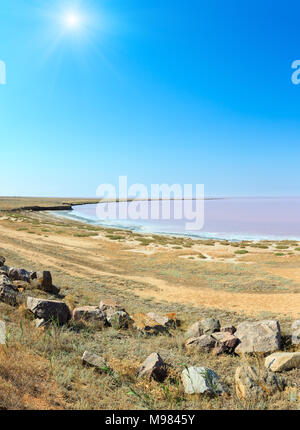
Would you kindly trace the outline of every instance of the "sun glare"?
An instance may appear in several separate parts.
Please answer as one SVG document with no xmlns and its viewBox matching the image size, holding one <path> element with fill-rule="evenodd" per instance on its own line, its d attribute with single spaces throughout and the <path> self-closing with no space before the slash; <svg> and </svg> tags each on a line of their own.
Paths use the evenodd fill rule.
<svg viewBox="0 0 300 430">
<path fill-rule="evenodd" d="M 80 25 L 80 20 L 81 22 L 79 15 L 74 13 L 68 13 L 70 14 L 66 14 L 65 19 L 65 23 L 67 27 L 72 28 L 78 28 Z"/>
</svg>

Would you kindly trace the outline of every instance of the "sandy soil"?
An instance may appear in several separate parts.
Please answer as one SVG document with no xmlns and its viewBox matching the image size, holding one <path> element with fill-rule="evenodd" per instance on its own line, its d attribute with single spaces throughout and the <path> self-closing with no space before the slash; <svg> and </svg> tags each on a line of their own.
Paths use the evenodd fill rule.
<svg viewBox="0 0 300 430">
<path fill-rule="evenodd" d="M 109 276 L 124 281 L 129 280 L 144 284 L 142 288 L 133 289 L 134 294 L 143 297 L 151 297 L 154 301 L 187 304 L 197 307 L 215 308 L 253 315 L 270 312 L 296 318 L 300 316 L 300 267 L 300 253 L 286 254 L 281 257 L 275 257 L 273 247 L 267 250 L 250 248 L 247 255 L 235 255 L 236 248 L 218 243 L 213 246 L 208 246 L 197 243 L 190 248 L 172 249 L 171 245 L 152 244 L 145 246 L 125 235 L 124 240 L 116 241 L 108 238 L 105 229 L 99 229 L 89 237 L 80 237 L 84 226 L 75 222 L 68 222 L 50 217 L 46 214 L 39 213 L 24 217 L 0 219 L 0 240 L 2 252 L 9 251 L 12 255 L 21 256 L 34 265 L 58 270 L 71 275 L 75 272 L 77 276 L 83 279 L 98 276 Z M 235 278 L 235 284 L 240 284 L 240 288 L 235 291 L 229 291 L 211 287 L 211 279 L 207 280 L 207 273 L 211 274 L 212 267 L 216 279 L 219 283 L 224 271 L 224 280 L 229 283 L 236 270 L 241 270 L 241 274 Z M 248 291 L 252 275 L 255 280 L 268 282 L 268 290 Z M 272 290 L 272 278 L 276 280 L 277 289 Z M 195 281 L 189 281 L 191 271 L 196 276 Z M 281 291 L 277 288 L 281 283 L 287 287 Z M 207 258 L 202 260 L 197 257 L 201 254 Z M 144 273 L 138 273 L 142 267 Z"/>
</svg>

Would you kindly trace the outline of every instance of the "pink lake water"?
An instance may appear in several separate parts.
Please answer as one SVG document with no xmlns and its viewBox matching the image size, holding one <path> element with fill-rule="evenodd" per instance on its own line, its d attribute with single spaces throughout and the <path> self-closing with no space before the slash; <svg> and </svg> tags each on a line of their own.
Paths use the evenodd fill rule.
<svg viewBox="0 0 300 430">
<path fill-rule="evenodd" d="M 165 201 L 157 202 L 161 216 L 166 205 L 170 205 L 170 219 L 164 219 L 152 219 L 150 206 L 151 202 L 145 201 L 139 202 L 139 212 L 148 215 L 147 219 L 119 219 L 118 215 L 112 219 L 100 219 L 97 215 L 97 205 L 75 206 L 72 211 L 65 211 L 55 212 L 56 215 L 66 217 L 89 224 L 113 227 L 133 230 L 138 232 L 186 236 L 198 238 L 213 238 L 233 240 L 260 240 L 265 239 L 276 240 L 291 239 L 300 240 L 300 197 L 289 197 L 281 198 L 237 198 L 209 199 L 204 201 L 204 223 L 203 228 L 195 230 L 186 229 L 187 219 L 176 219 L 175 215 L 179 205 L 182 205 L 182 201 Z M 193 201 L 194 210 L 197 202 Z M 106 206 L 107 210 L 112 203 Z M 117 209 L 120 204 L 116 203 Z"/>
</svg>

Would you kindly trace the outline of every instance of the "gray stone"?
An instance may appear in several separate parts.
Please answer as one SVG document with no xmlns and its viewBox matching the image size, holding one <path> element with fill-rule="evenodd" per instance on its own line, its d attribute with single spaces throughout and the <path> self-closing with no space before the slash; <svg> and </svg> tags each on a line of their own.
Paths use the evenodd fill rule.
<svg viewBox="0 0 300 430">
<path fill-rule="evenodd" d="M 279 322 L 275 320 L 264 320 L 266 321 L 252 322 L 244 322 L 238 325 L 235 335 L 240 341 L 240 343 L 235 350 L 235 352 L 240 353 L 271 353 L 280 349 L 281 347 L 281 334 Z"/>
<path fill-rule="evenodd" d="M 128 328 L 131 323 L 133 323 L 133 322 L 127 312 L 121 311 L 116 311 L 118 312 L 111 313 L 107 316 L 107 320 L 110 325 L 115 329 L 118 330 L 124 328 Z"/>
<path fill-rule="evenodd" d="M 250 399 L 256 401 L 266 398 L 278 391 L 283 391 L 286 385 L 284 379 L 281 378 L 272 373 L 267 370 L 262 370 L 257 368 L 253 366 L 241 366 L 236 369 L 235 377 L 236 391 L 237 396 L 241 399 Z"/>
<path fill-rule="evenodd" d="M 167 375 L 167 366 L 166 364 L 158 353 L 152 353 L 143 363 L 138 369 L 138 377 L 146 377 L 150 379 L 153 379 L 160 382 L 164 380 Z"/>
<path fill-rule="evenodd" d="M 30 279 L 30 277 L 29 279 L 30 274 L 27 270 L 20 268 L 14 268 L 14 267 L 9 269 L 8 276 L 12 281 L 23 281 L 29 283 Z"/>
<path fill-rule="evenodd" d="M 17 305 L 17 299 L 18 291 L 17 287 L 15 287 L 8 277 L 4 275 L 0 275 L 0 301 L 4 302 L 13 306 Z"/>
<path fill-rule="evenodd" d="M 73 319 L 76 321 L 80 321 L 80 320 L 92 322 L 97 323 L 99 323 L 103 325 L 106 323 L 106 317 L 103 311 L 101 311 L 98 307 L 94 306 L 82 306 L 84 307 L 79 307 L 74 309 L 73 312 Z"/>
<path fill-rule="evenodd" d="M 276 352 L 266 357 L 265 362 L 265 367 L 270 370 L 274 372 L 278 372 L 287 371 L 294 369 L 299 369 L 300 367 L 300 352 Z"/>
<path fill-rule="evenodd" d="M 216 332 L 211 335 L 216 341 L 216 345 L 213 351 L 214 355 L 219 355 L 224 353 L 229 354 L 234 352 L 240 341 L 237 337 L 233 335 L 229 332 Z"/>
<path fill-rule="evenodd" d="M 222 327 L 220 331 L 223 332 L 227 332 L 231 334 L 235 334 L 235 333 L 237 329 L 233 326 L 224 326 L 226 327 Z"/>
<path fill-rule="evenodd" d="M 97 368 L 97 370 L 104 372 L 108 369 L 108 366 L 105 361 L 103 357 L 100 356 L 89 351 L 85 351 L 82 357 L 82 361 L 84 365 L 92 366 L 93 367 Z"/>
<path fill-rule="evenodd" d="M 160 324 L 161 325 L 167 328 L 176 328 L 176 320 L 172 318 L 171 318 L 167 315 L 161 315 L 154 312 L 150 312 L 146 314 L 148 316 L 153 320 Z"/>
<path fill-rule="evenodd" d="M 101 301 L 99 306 L 100 310 L 104 312 L 108 317 L 109 315 L 119 311 L 124 312 L 125 312 L 125 310 L 123 306 L 118 303 L 118 302 L 113 300 L 107 299 L 108 300 L 103 300 Z"/>
<path fill-rule="evenodd" d="M 5 322 L 4 322 L 0 320 L 0 344 L 3 345 L 6 343 L 6 326 Z"/>
<path fill-rule="evenodd" d="M 300 320 L 297 320 L 292 323 L 292 342 L 295 346 L 296 345 L 300 344 Z"/>
<path fill-rule="evenodd" d="M 210 335 L 202 335 L 202 336 L 191 338 L 186 341 L 186 348 L 191 349 L 191 348 L 195 348 L 200 351 L 203 352 L 209 352 L 213 350 L 215 348 L 216 344 L 216 340 Z"/>
<path fill-rule="evenodd" d="M 71 313 L 69 307 L 63 302 L 59 301 L 47 300 L 29 297 L 27 299 L 27 308 L 34 314 L 35 318 L 42 319 L 48 322 L 51 321 L 56 322 L 60 324 L 64 324 L 68 322 L 71 318 Z"/>
<path fill-rule="evenodd" d="M 195 323 L 190 327 L 186 333 L 186 338 L 197 337 L 198 337 L 204 334 L 211 334 L 215 332 L 219 332 L 220 330 L 220 321 L 213 318 L 208 318 L 203 320 L 202 320 Z"/>
<path fill-rule="evenodd" d="M 206 367 L 190 367 L 185 369 L 184 370 L 181 376 L 184 388 L 186 394 L 203 394 L 205 393 L 214 396 L 220 395 L 228 393 L 228 388 L 222 384 L 218 375 L 212 370 Z"/>
</svg>

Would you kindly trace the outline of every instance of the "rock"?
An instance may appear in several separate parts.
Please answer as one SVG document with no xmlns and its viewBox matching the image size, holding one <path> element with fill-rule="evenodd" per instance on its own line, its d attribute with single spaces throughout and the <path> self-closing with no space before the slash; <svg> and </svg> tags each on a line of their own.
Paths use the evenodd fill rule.
<svg viewBox="0 0 300 430">
<path fill-rule="evenodd" d="M 161 382 L 166 378 L 167 374 L 167 366 L 165 362 L 163 360 L 158 353 L 152 353 L 143 363 L 138 369 L 138 377 L 146 377 Z"/>
<path fill-rule="evenodd" d="M 212 336 L 216 341 L 216 345 L 213 351 L 214 355 L 219 355 L 223 353 L 227 353 L 228 354 L 233 353 L 240 342 L 238 338 L 230 333 L 231 332 L 220 332 L 216 333 L 213 333 Z"/>
<path fill-rule="evenodd" d="M 115 329 L 118 330 L 124 328 L 128 328 L 132 321 L 130 317 L 127 313 L 127 312 L 122 311 L 118 311 L 108 315 L 107 318 L 108 323 Z"/>
<path fill-rule="evenodd" d="M 220 331 L 223 332 L 227 332 L 231 334 L 235 334 L 235 333 L 237 329 L 233 326 L 224 326 L 226 327 L 222 327 Z"/>
<path fill-rule="evenodd" d="M 274 372 L 277 372 L 288 371 L 295 368 L 299 369 L 300 367 L 300 352 L 277 352 L 268 356 L 265 360 L 265 367 L 270 370 Z"/>
<path fill-rule="evenodd" d="M 215 332 L 219 332 L 220 330 L 220 322 L 217 320 L 213 318 L 209 318 L 202 320 L 195 323 L 190 327 L 186 333 L 186 338 L 197 337 L 198 337 L 204 334 L 211 334 Z"/>
<path fill-rule="evenodd" d="M 106 317 L 103 311 L 101 311 L 98 307 L 94 306 L 82 306 L 84 307 L 79 307 L 74 309 L 73 312 L 73 319 L 76 321 L 84 320 L 85 321 L 91 321 L 97 323 L 101 323 L 103 326 L 106 322 Z"/>
<path fill-rule="evenodd" d="M 109 368 L 108 367 L 103 357 L 100 356 L 89 351 L 85 351 L 82 357 L 82 360 L 83 364 L 94 367 L 101 371 L 104 371 Z"/>
<path fill-rule="evenodd" d="M 210 335 L 201 335 L 203 336 L 188 339 L 185 344 L 188 349 L 192 348 L 196 348 L 200 351 L 205 352 L 209 352 L 215 348 L 216 346 L 216 340 Z"/>
<path fill-rule="evenodd" d="M 238 353 L 270 353 L 280 349 L 281 345 L 281 335 L 279 322 L 275 320 L 264 320 L 266 321 L 252 322 L 244 322 L 238 325 L 235 335 L 240 341 L 240 343 L 235 350 Z"/>
<path fill-rule="evenodd" d="M 30 274 L 27 270 L 20 268 L 10 268 L 8 273 L 8 277 L 13 281 L 23 281 L 29 283 L 30 279 Z"/>
<path fill-rule="evenodd" d="M 208 318 L 201 321 L 201 325 L 203 329 L 203 333 L 206 334 L 211 334 L 215 332 L 219 332 L 221 327 L 220 324 L 219 320 L 218 320 L 214 318 Z"/>
<path fill-rule="evenodd" d="M 9 267 L 5 265 L 1 266 L 0 267 L 0 275 L 4 275 L 8 277 L 9 269 Z"/>
<path fill-rule="evenodd" d="M 184 369 L 181 376 L 185 392 L 185 393 L 190 394 L 201 394 L 205 393 L 214 396 L 223 394 L 228 393 L 228 388 L 223 385 L 220 381 L 219 376 L 212 370 L 208 368 L 204 367 L 191 367 Z"/>
<path fill-rule="evenodd" d="M 171 317 L 171 314 L 167 315 L 161 315 L 154 312 L 150 312 L 146 314 L 147 316 L 161 325 L 167 328 L 176 328 L 176 319 L 173 315 L 173 313 Z"/>
<path fill-rule="evenodd" d="M 53 285 L 51 272 L 47 271 L 42 271 L 38 272 L 31 272 L 29 276 L 30 276 L 30 281 L 34 287 L 45 292 L 56 295 L 59 293 L 60 289 L 57 287 Z"/>
<path fill-rule="evenodd" d="M 51 322 L 51 320 L 60 324 L 64 324 L 68 322 L 71 318 L 71 313 L 69 307 L 63 302 L 59 301 L 47 300 L 29 297 L 27 299 L 27 308 L 34 314 L 35 318 L 43 319 L 47 322 Z"/>
<path fill-rule="evenodd" d="M 13 285 L 8 277 L 4 275 L 0 275 L 0 301 L 4 302 L 13 306 L 17 305 L 17 300 L 18 288 Z"/>
<path fill-rule="evenodd" d="M 0 267 L 4 266 L 6 259 L 5 257 L 1 256 L 0 257 Z"/>
<path fill-rule="evenodd" d="M 47 321 L 43 319 L 36 319 L 35 322 L 36 327 L 39 328 L 43 327 L 47 325 Z"/>
<path fill-rule="evenodd" d="M 4 322 L 0 320 L 0 345 L 5 345 L 6 343 L 6 326 L 5 322 Z"/>
<path fill-rule="evenodd" d="M 293 322 L 292 327 L 292 343 L 296 345 L 300 344 L 300 320 L 297 320 Z"/>
<path fill-rule="evenodd" d="M 165 326 L 162 325 L 157 322 L 146 315 L 141 313 L 137 313 L 132 316 L 133 322 L 133 328 L 134 328 L 140 331 L 145 334 L 150 335 L 156 335 L 160 333 L 164 333 L 164 334 L 168 333 L 168 331 Z"/>
<path fill-rule="evenodd" d="M 236 391 L 237 396 L 241 399 L 252 399 L 253 401 L 257 401 L 261 399 L 266 398 L 278 391 L 283 391 L 285 387 L 285 381 L 281 378 L 270 372 L 266 370 L 259 370 L 252 366 L 241 366 L 236 369 L 235 377 Z"/>
<path fill-rule="evenodd" d="M 100 310 L 104 312 L 108 317 L 109 315 L 119 311 L 124 312 L 125 312 L 125 309 L 116 301 L 108 299 L 109 300 L 103 300 L 101 301 L 99 306 Z"/>
</svg>

